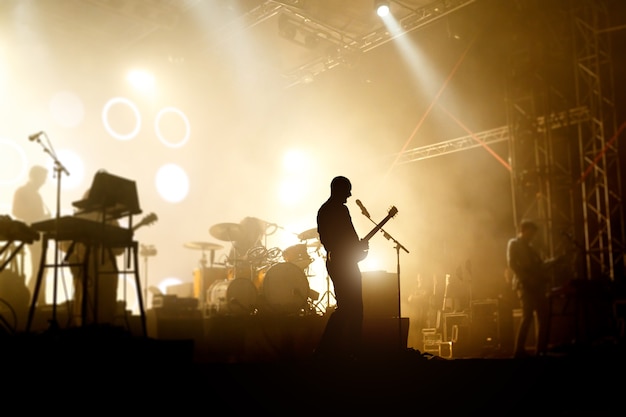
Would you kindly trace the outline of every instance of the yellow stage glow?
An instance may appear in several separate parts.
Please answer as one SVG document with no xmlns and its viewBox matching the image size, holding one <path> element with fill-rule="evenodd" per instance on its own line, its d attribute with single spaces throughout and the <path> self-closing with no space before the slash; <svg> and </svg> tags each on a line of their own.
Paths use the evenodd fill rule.
<svg viewBox="0 0 626 417">
<path fill-rule="evenodd" d="M 288 178 L 283 180 L 280 184 L 279 189 L 279 199 L 281 203 L 288 206 L 292 206 L 297 204 L 302 201 L 305 195 L 305 187 L 303 187 L 302 181 L 297 178 Z"/>
<path fill-rule="evenodd" d="M 135 281 L 135 277 L 131 274 L 120 274 L 119 278 L 119 282 L 117 290 L 117 299 L 121 300 L 126 302 L 126 309 L 130 311 L 134 314 L 139 314 L 139 301 L 137 295 L 137 291 Z M 144 310 L 146 306 L 146 300 L 143 300 L 144 306 Z"/>
<path fill-rule="evenodd" d="M 163 294 L 167 294 L 167 288 L 170 286 L 182 284 L 183 282 L 181 279 L 172 277 L 168 277 L 160 281 L 157 287 Z"/>
<path fill-rule="evenodd" d="M 375 257 L 370 254 L 364 260 L 359 263 L 360 268 L 362 272 L 371 271 L 376 271 L 383 270 L 381 262 Z"/>
<path fill-rule="evenodd" d="M 0 139 L 0 153 L 2 156 L 2 164 L 0 164 L 0 185 L 5 186 L 16 186 L 20 184 L 18 183 L 27 177 L 29 168 L 27 158 L 24 151 L 15 141 L 7 139 Z"/>
<path fill-rule="evenodd" d="M 288 206 L 292 206 L 302 202 L 305 196 L 306 185 L 308 181 L 306 175 L 310 169 L 310 160 L 304 152 L 297 150 L 290 150 L 284 153 L 282 162 L 285 178 L 280 182 L 278 194 L 278 198 L 280 202 Z"/>
<path fill-rule="evenodd" d="M 49 108 L 51 116 L 58 125 L 65 127 L 76 127 L 83 121 L 85 113 L 83 104 L 80 98 L 71 92 L 66 91 L 62 91 L 55 94 L 50 101 Z"/>
<path fill-rule="evenodd" d="M 7 50 L 5 43 L 0 39 L 0 92 L 3 93 L 5 92 L 5 86 L 8 85 L 10 77 L 9 76 L 9 67 L 8 62 L 9 62 Z M 6 94 L 2 94 L 3 96 Z"/>
<path fill-rule="evenodd" d="M 306 170 L 310 165 L 309 160 L 303 152 L 295 150 L 291 150 L 286 152 L 283 158 L 283 166 L 285 171 L 291 173 L 298 172 L 302 172 Z"/>
<path fill-rule="evenodd" d="M 70 175 L 62 174 L 61 186 L 65 190 L 71 190 L 76 189 L 83 183 L 85 176 L 85 165 L 82 158 L 74 151 L 68 149 L 64 149 L 57 152 L 57 159 L 62 162 L 63 166 L 66 168 Z M 50 159 L 46 166 L 52 176 L 55 168 L 54 160 Z M 56 181 L 56 177 L 52 181 Z"/>
</svg>

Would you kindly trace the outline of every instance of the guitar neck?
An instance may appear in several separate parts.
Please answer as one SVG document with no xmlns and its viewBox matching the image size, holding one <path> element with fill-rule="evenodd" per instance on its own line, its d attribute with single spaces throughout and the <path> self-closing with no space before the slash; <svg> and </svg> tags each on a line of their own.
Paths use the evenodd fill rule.
<svg viewBox="0 0 626 417">
<path fill-rule="evenodd" d="M 360 240 L 364 241 L 369 241 L 393 216 L 389 215 L 388 215 L 369 232 L 365 237 Z"/>
<path fill-rule="evenodd" d="M 131 228 L 132 231 L 136 231 L 137 229 L 141 227 L 152 223 L 156 221 L 157 217 L 155 213 L 152 213 L 145 217 L 138 223 Z"/>
</svg>

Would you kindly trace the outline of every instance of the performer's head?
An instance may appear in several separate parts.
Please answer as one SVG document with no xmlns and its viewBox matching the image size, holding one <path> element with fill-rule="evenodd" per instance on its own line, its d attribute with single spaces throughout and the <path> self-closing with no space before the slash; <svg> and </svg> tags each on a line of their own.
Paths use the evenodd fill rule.
<svg viewBox="0 0 626 417">
<path fill-rule="evenodd" d="M 44 184 L 47 178 L 48 173 L 48 169 L 39 165 L 35 165 L 30 168 L 29 174 L 29 181 L 39 187 Z"/>
<path fill-rule="evenodd" d="M 240 250 L 245 251 L 259 244 L 264 234 L 265 230 L 260 220 L 254 217 L 246 217 L 240 221 L 241 229 L 241 235 L 234 240 Z"/>
<path fill-rule="evenodd" d="M 538 227 L 536 223 L 530 220 L 522 220 L 519 227 L 519 235 L 528 239 L 532 239 L 537 232 L 538 231 Z"/>
<path fill-rule="evenodd" d="M 331 182 L 331 196 L 336 198 L 340 198 L 345 200 L 351 196 L 351 189 L 352 187 L 349 179 L 343 176 L 336 176 Z"/>
</svg>

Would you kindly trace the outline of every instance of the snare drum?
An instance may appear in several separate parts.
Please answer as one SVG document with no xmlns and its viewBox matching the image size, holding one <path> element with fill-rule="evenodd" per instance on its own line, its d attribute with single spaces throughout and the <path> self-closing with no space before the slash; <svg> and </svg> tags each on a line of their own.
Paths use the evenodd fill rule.
<svg viewBox="0 0 626 417">
<path fill-rule="evenodd" d="M 193 270 L 193 296 L 198 299 L 203 306 L 206 301 L 207 290 L 214 282 L 227 279 L 227 268 L 207 267 L 202 268 L 197 268 Z"/>
<path fill-rule="evenodd" d="M 273 265 L 264 274 L 261 284 L 260 297 L 263 301 L 260 305 L 260 309 L 270 312 L 277 313 L 297 313 L 302 309 L 306 308 L 310 287 L 307 279 L 302 269 L 292 263 L 286 262 Z"/>
<path fill-rule="evenodd" d="M 257 296 L 258 293 L 256 288 L 249 279 L 243 278 L 233 278 L 214 282 L 207 291 L 207 305 L 210 312 L 222 315 L 235 315 L 239 316 L 252 314 L 256 306 Z"/>
<path fill-rule="evenodd" d="M 313 260 L 309 255 L 307 251 L 307 244 L 298 244 L 289 247 L 283 250 L 283 257 L 285 261 L 294 264 L 299 267 L 303 270 L 307 268 L 311 264 Z"/>
</svg>

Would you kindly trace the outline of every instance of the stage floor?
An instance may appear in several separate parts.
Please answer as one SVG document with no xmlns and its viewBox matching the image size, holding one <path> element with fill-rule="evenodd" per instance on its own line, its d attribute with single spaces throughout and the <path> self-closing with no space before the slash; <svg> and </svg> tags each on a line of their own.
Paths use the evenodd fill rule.
<svg viewBox="0 0 626 417">
<path fill-rule="evenodd" d="M 318 416 L 343 414 L 392 415 L 435 413 L 439 416 L 477 415 L 484 416 L 550 415 L 559 416 L 614 416 L 626 411 L 624 403 L 626 350 L 623 343 L 609 340 L 592 344 L 575 344 L 551 350 L 547 356 L 515 359 L 504 356 L 447 358 L 425 353 L 406 346 L 408 319 L 367 319 L 364 325 L 364 340 L 367 347 L 361 357 L 351 361 L 331 361 L 314 358 L 313 351 L 328 318 L 319 315 L 301 316 L 204 317 L 197 312 L 177 313 L 147 310 L 145 336 L 138 316 L 127 317 L 121 326 L 49 327 L 49 311 L 39 312 L 32 332 L 0 333 L 0 351 L 6 396 L 29 390 L 58 398 L 69 394 L 92 399 L 98 407 L 137 408 L 146 411 L 162 411 L 166 405 L 171 411 L 239 414 L 262 413 Z M 57 319 L 62 324 L 66 319 L 59 309 Z"/>
<path fill-rule="evenodd" d="M 3 394 L 7 400 L 26 391 L 34 398 L 65 402 L 81 400 L 89 410 L 163 412 L 202 412 L 233 415 L 259 414 L 311 416 L 348 414 L 373 415 L 397 415 L 431 413 L 441 416 L 475 415 L 484 416 L 552 415 L 557 416 L 604 416 L 623 415 L 625 385 L 624 349 L 617 345 L 579 348 L 566 353 L 522 359 L 479 358 L 447 359 L 423 354 L 413 349 L 378 350 L 352 361 L 323 361 L 308 355 L 244 357 L 226 356 L 217 361 L 198 360 L 197 347 L 191 339 L 165 340 L 134 336 L 118 328 L 84 328 L 53 331 L 37 334 L 4 335 L 1 339 Z"/>
</svg>

